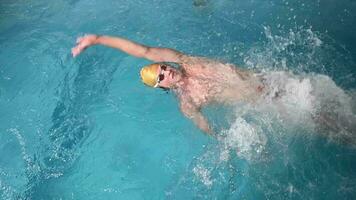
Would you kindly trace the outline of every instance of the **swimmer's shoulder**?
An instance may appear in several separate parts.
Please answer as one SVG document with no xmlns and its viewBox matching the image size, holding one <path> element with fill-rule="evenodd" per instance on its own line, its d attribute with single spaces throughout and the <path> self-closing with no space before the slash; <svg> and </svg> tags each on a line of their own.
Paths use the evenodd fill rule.
<svg viewBox="0 0 356 200">
<path fill-rule="evenodd" d="M 197 69 L 195 68 L 217 67 L 215 66 L 223 63 L 216 60 L 210 58 L 198 56 L 182 55 L 180 59 L 181 62 L 179 63 L 183 69 L 189 70 L 191 68 Z"/>
</svg>

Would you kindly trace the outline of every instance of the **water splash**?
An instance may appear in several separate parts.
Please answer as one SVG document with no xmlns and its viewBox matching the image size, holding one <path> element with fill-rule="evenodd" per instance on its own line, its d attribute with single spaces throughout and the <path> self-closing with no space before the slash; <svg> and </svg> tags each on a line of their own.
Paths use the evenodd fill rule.
<svg viewBox="0 0 356 200">
<path fill-rule="evenodd" d="M 219 175 L 227 165 L 231 166 L 235 174 L 242 175 L 241 167 L 230 164 L 236 160 L 245 160 L 250 164 L 260 167 L 266 163 L 280 165 L 284 167 L 290 167 L 293 173 L 304 175 L 302 169 L 308 169 L 316 163 L 309 165 L 300 164 L 300 160 L 294 151 L 301 151 L 294 144 L 305 144 L 305 148 L 310 149 L 309 153 L 313 152 L 313 161 L 325 163 L 316 146 L 323 149 L 327 149 L 334 144 L 342 148 L 347 147 L 355 148 L 356 138 L 355 91 L 340 87 L 338 83 L 352 84 L 354 80 L 353 74 L 349 74 L 348 67 L 355 65 L 348 56 L 350 54 L 341 54 L 333 45 L 338 45 L 323 35 L 314 32 L 309 28 L 299 28 L 280 35 L 274 35 L 269 27 L 264 27 L 266 41 L 262 44 L 258 43 L 245 53 L 244 61 L 249 69 L 260 71 L 268 90 L 260 101 L 252 105 L 237 105 L 234 111 L 235 116 L 229 128 L 222 131 L 219 140 L 220 145 L 218 149 L 212 148 L 199 158 L 199 162 L 195 164 L 192 171 L 204 186 L 212 191 L 220 184 L 229 184 Z M 310 190 L 293 183 L 274 185 L 273 181 L 279 179 L 266 174 L 266 183 L 259 183 L 261 188 L 268 188 L 272 186 L 276 189 L 283 188 L 292 195 L 300 195 Z M 336 78 L 332 67 L 338 67 L 341 76 Z M 305 177 L 311 184 L 315 184 L 309 177 Z M 265 173 L 254 172 L 265 176 Z M 326 139 L 330 144 L 323 143 Z"/>
<path fill-rule="evenodd" d="M 203 167 L 205 166 L 198 165 L 193 168 L 193 172 L 199 180 L 201 180 L 204 185 L 208 187 L 211 187 L 213 184 L 213 180 L 211 179 L 211 175 L 209 170 L 205 168 Z"/>
<path fill-rule="evenodd" d="M 229 130 L 225 131 L 226 137 L 221 141 L 223 144 L 223 150 L 220 156 L 223 161 L 227 161 L 228 157 L 228 152 L 230 149 L 234 149 L 239 157 L 244 158 L 248 160 L 253 160 L 257 157 L 262 153 L 267 142 L 267 138 L 263 133 L 262 129 L 255 124 L 249 123 L 244 119 L 239 116 L 231 126 Z"/>
</svg>

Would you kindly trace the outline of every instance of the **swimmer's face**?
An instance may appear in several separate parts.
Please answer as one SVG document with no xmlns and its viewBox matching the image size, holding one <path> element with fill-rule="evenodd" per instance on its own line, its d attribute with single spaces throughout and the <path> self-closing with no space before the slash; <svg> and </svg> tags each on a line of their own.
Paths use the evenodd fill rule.
<svg viewBox="0 0 356 200">
<path fill-rule="evenodd" d="M 158 69 L 157 68 L 158 78 L 158 86 L 169 89 L 167 88 L 172 88 L 177 82 L 181 80 L 181 72 L 175 68 L 168 65 L 163 64 L 162 63 Z"/>
</svg>

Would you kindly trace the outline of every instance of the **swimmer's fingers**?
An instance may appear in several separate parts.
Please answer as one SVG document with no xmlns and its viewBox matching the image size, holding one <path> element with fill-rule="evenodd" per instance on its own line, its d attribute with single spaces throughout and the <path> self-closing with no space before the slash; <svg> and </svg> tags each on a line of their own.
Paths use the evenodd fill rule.
<svg viewBox="0 0 356 200">
<path fill-rule="evenodd" d="M 72 53 L 73 57 L 75 57 L 81 53 L 88 45 L 86 45 L 82 42 L 80 43 L 76 46 L 72 48 Z"/>
<path fill-rule="evenodd" d="M 81 51 L 76 47 L 75 47 L 71 49 L 72 55 L 74 57 L 75 57 L 80 54 Z"/>
<path fill-rule="evenodd" d="M 71 50 L 72 52 L 73 57 L 77 56 L 78 55 L 88 47 L 94 44 L 98 36 L 90 34 L 91 35 L 86 35 L 82 37 L 78 37 L 76 41 L 76 46 Z"/>
<path fill-rule="evenodd" d="M 81 41 L 85 38 L 83 37 L 78 37 L 76 41 L 77 44 L 81 42 L 83 42 Z"/>
<path fill-rule="evenodd" d="M 73 48 L 72 49 L 72 53 L 73 57 L 76 57 L 78 55 L 88 47 L 89 46 L 82 43 L 80 43 L 80 44 Z"/>
<path fill-rule="evenodd" d="M 85 39 L 85 36 L 81 37 L 78 37 L 76 41 L 76 46 L 71 49 L 72 56 L 75 57 L 80 54 L 83 50 L 85 48 L 83 42 L 84 44 L 83 40 Z"/>
</svg>

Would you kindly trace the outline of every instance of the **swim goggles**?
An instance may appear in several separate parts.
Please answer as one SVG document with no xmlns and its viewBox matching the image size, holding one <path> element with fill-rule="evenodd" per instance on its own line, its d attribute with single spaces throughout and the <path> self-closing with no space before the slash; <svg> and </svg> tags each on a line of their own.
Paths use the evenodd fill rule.
<svg viewBox="0 0 356 200">
<path fill-rule="evenodd" d="M 160 72 L 157 78 L 156 83 L 154 87 L 157 87 L 160 82 L 164 80 L 165 76 L 164 75 L 164 71 L 168 70 L 167 69 L 167 66 L 165 65 L 160 65 Z"/>
</svg>

